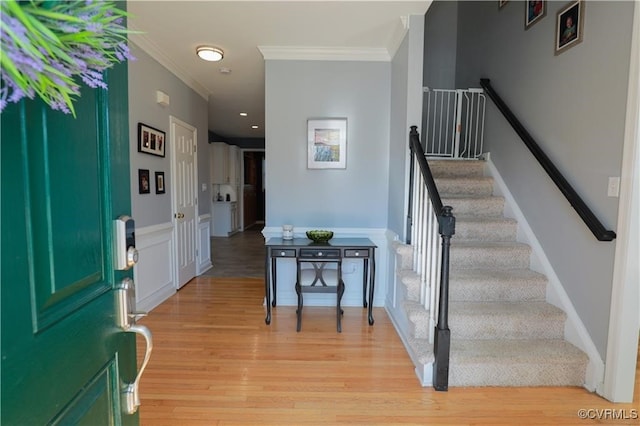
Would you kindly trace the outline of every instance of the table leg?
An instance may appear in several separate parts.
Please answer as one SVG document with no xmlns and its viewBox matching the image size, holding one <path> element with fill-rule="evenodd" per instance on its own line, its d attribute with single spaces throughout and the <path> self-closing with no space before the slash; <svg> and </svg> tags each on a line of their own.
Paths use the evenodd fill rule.
<svg viewBox="0 0 640 426">
<path fill-rule="evenodd" d="M 274 307 L 276 306 L 277 282 L 277 275 L 276 266 L 277 260 L 276 258 L 272 258 L 272 283 L 273 295 L 272 306 Z"/>
<path fill-rule="evenodd" d="M 265 324 L 269 325 L 271 321 L 271 281 L 269 263 L 269 248 L 267 248 L 265 258 L 265 298 L 267 313 L 265 320 Z"/>
<path fill-rule="evenodd" d="M 370 325 L 374 325 L 374 320 L 372 311 L 375 286 L 375 249 L 372 249 L 372 253 L 370 265 L 370 276 L 369 295 L 368 316 L 368 320 Z"/>
<path fill-rule="evenodd" d="M 368 259 L 364 257 L 363 262 L 363 308 L 367 308 L 368 304 L 367 303 L 367 285 L 369 272 L 368 263 Z"/>
</svg>

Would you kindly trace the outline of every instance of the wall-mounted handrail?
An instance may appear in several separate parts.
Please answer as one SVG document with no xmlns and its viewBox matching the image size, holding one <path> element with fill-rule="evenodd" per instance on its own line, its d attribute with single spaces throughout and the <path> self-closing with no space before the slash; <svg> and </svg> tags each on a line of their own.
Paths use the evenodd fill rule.
<svg viewBox="0 0 640 426">
<path fill-rule="evenodd" d="M 409 211 L 407 223 L 409 232 L 412 236 L 410 240 L 414 248 L 414 265 L 421 278 L 420 302 L 429 308 L 430 334 L 429 340 L 433 342 L 434 357 L 433 370 L 433 387 L 439 391 L 448 391 L 448 380 L 450 349 L 450 332 L 448 324 L 449 284 L 449 265 L 450 241 L 455 232 L 455 218 L 452 214 L 452 207 L 443 205 L 425 155 L 416 126 L 412 126 L 409 139 L 411 155 Z M 420 172 L 416 177 L 414 161 Z M 426 186 L 427 198 L 422 195 Z M 438 248 L 438 235 L 442 241 Z"/>
<path fill-rule="evenodd" d="M 588 227 L 596 238 L 600 241 L 611 241 L 616 238 L 616 233 L 611 230 L 607 230 L 553 163 L 536 142 L 493 88 L 490 83 L 490 79 L 481 79 L 480 83 L 486 93 L 492 100 L 537 160 Z"/>
</svg>

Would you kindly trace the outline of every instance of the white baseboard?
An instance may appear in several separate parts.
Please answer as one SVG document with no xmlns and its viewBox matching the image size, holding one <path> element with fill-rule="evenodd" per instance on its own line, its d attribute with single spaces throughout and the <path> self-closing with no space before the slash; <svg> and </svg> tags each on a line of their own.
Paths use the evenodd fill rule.
<svg viewBox="0 0 640 426">
<path fill-rule="evenodd" d="M 486 163 L 489 171 L 494 180 L 494 191 L 505 198 L 505 215 L 518 220 L 518 241 L 528 244 L 532 248 L 531 263 L 531 269 L 546 275 L 548 282 L 546 298 L 548 302 L 563 310 L 567 316 L 564 333 L 566 340 L 586 353 L 589 358 L 584 387 L 592 392 L 600 388 L 604 379 L 604 363 L 589 333 L 577 313 L 575 308 L 553 268 L 542 247 L 515 200 L 491 159 L 489 155 L 485 155 Z"/>
</svg>

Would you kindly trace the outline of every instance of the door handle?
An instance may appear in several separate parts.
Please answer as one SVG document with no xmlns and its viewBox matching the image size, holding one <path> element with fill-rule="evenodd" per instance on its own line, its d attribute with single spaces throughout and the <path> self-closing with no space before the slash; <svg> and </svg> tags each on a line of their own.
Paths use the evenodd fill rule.
<svg viewBox="0 0 640 426">
<path fill-rule="evenodd" d="M 129 414 L 134 414 L 140 405 L 139 388 L 139 382 L 150 358 L 153 348 L 152 335 L 149 329 L 145 326 L 137 324 L 130 326 L 127 332 L 133 332 L 141 335 L 145 338 L 146 346 L 144 359 L 136 377 L 133 383 L 125 385 L 122 391 L 122 397 L 125 411 Z"/>
<path fill-rule="evenodd" d="M 184 218 L 184 213 L 175 213 L 174 216 L 174 218 L 180 219 Z"/>
<path fill-rule="evenodd" d="M 139 371 L 133 383 L 123 385 L 122 394 L 123 407 L 127 414 L 134 414 L 140 405 L 139 388 L 139 381 L 149 361 L 153 348 L 152 334 L 146 326 L 136 324 L 136 320 L 141 316 L 145 316 L 146 312 L 137 312 L 135 309 L 135 288 L 133 280 L 127 277 L 122 280 L 116 287 L 116 317 L 117 325 L 125 332 L 130 332 L 142 335 L 146 343 L 145 355 Z"/>
</svg>

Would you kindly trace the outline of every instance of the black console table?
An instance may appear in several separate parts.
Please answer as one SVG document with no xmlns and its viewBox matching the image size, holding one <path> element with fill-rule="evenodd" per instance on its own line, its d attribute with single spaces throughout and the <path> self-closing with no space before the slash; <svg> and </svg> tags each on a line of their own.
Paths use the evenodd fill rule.
<svg viewBox="0 0 640 426">
<path fill-rule="evenodd" d="M 276 271 L 277 259 L 297 259 L 303 249 L 307 258 L 310 250 L 314 250 L 314 256 L 320 258 L 327 255 L 326 249 L 333 249 L 328 252 L 335 258 L 336 255 L 343 259 L 363 259 L 363 307 L 368 308 L 368 321 L 371 326 L 375 323 L 372 312 L 375 283 L 375 251 L 377 247 L 369 238 L 334 238 L 325 243 L 316 243 L 306 238 L 295 238 L 291 240 L 286 240 L 282 238 L 271 238 L 266 241 L 265 272 L 265 290 L 267 313 L 265 320 L 266 324 L 271 324 L 271 308 L 276 306 L 277 275 Z"/>
</svg>

